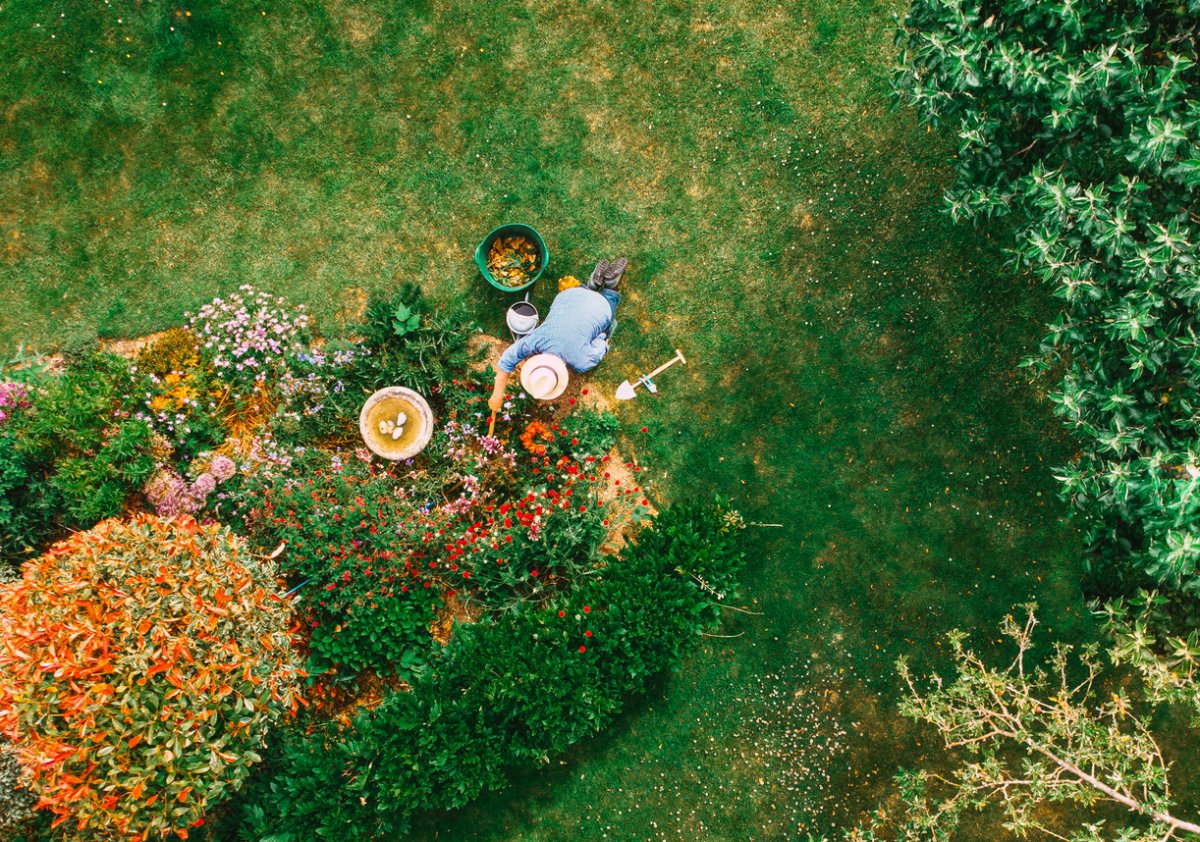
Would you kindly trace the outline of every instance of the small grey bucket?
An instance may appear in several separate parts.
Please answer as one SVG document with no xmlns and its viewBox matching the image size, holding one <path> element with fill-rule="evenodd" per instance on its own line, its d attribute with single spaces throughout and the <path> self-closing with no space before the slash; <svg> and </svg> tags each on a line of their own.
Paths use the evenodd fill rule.
<svg viewBox="0 0 1200 842">
<path fill-rule="evenodd" d="M 506 322 L 515 342 L 531 332 L 539 325 L 539 315 L 535 306 L 526 299 L 515 303 L 509 307 L 506 317 Z"/>
</svg>

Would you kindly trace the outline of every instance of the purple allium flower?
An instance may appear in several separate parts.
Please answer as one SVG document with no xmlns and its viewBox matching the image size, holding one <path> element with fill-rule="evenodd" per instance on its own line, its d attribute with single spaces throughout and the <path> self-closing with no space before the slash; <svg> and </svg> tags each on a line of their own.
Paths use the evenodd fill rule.
<svg viewBox="0 0 1200 842">
<path fill-rule="evenodd" d="M 191 496 L 201 503 L 216 489 L 217 481 L 213 474 L 205 472 L 200 474 L 192 484 L 190 491 Z"/>
<path fill-rule="evenodd" d="M 222 455 L 217 455 L 212 459 L 209 470 L 213 477 L 219 482 L 225 482 L 234 476 L 237 472 L 236 465 L 233 460 L 226 456 Z"/>
<path fill-rule="evenodd" d="M 171 517 L 183 513 L 191 514 L 199 510 L 199 506 L 192 496 L 185 480 L 173 471 L 165 470 L 159 472 L 148 482 L 143 491 L 147 499 L 161 517 Z"/>
</svg>

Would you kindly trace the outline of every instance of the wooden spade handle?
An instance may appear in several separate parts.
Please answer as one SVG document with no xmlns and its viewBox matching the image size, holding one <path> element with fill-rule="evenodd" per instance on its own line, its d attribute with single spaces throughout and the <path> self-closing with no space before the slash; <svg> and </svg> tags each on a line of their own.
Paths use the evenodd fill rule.
<svg viewBox="0 0 1200 842">
<path fill-rule="evenodd" d="M 488 437 L 492 437 L 494 432 L 494 428 L 496 419 L 496 414 L 494 411 L 491 415 L 489 424 L 488 433 Z"/>
<path fill-rule="evenodd" d="M 651 379 L 664 371 L 677 362 L 688 363 L 681 352 L 678 348 L 676 351 L 676 356 L 666 363 L 655 369 L 644 377 Z"/>
</svg>

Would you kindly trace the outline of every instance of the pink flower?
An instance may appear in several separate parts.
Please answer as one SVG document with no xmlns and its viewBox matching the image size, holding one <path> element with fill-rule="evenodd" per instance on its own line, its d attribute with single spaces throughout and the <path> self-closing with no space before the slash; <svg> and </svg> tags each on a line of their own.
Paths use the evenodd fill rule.
<svg viewBox="0 0 1200 842">
<path fill-rule="evenodd" d="M 236 466 L 232 459 L 223 455 L 218 455 L 213 458 L 209 469 L 211 474 L 220 482 L 224 482 L 233 477 L 236 472 Z"/>
</svg>

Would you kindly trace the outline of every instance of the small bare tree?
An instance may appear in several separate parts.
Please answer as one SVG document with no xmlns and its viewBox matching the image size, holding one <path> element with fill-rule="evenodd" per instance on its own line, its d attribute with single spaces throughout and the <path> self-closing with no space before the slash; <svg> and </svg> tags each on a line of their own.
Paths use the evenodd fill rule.
<svg viewBox="0 0 1200 842">
<path fill-rule="evenodd" d="M 935 675 L 929 688 L 922 692 L 903 658 L 897 666 L 911 693 L 901 706 L 903 714 L 934 725 L 948 749 L 962 751 L 964 759 L 950 776 L 927 771 L 905 772 L 899 777 L 903 815 L 879 814 L 869 827 L 850 830 L 846 838 L 860 840 L 952 840 L 963 812 L 996 804 L 1003 812 L 1003 827 L 1022 839 L 1035 830 L 1066 842 L 1140 842 L 1200 839 L 1200 824 L 1174 815 L 1166 762 L 1148 726 L 1148 716 L 1136 710 L 1123 690 L 1100 692 L 1098 684 L 1103 668 L 1096 643 L 1081 648 L 1075 657 L 1071 646 L 1057 643 L 1046 667 L 1026 663 L 1037 621 L 1034 604 L 1028 604 L 1023 623 L 1009 615 L 1002 624 L 1002 634 L 1016 644 L 1016 658 L 1004 669 L 993 669 L 965 645 L 966 634 L 956 631 L 948 635 L 959 673 L 950 684 Z M 1089 809 L 1105 802 L 1125 808 L 1130 818 L 1122 826 L 1101 831 L 1104 822 L 1098 820 L 1073 831 L 1052 828 L 1045 804 L 1070 802 Z"/>
</svg>

